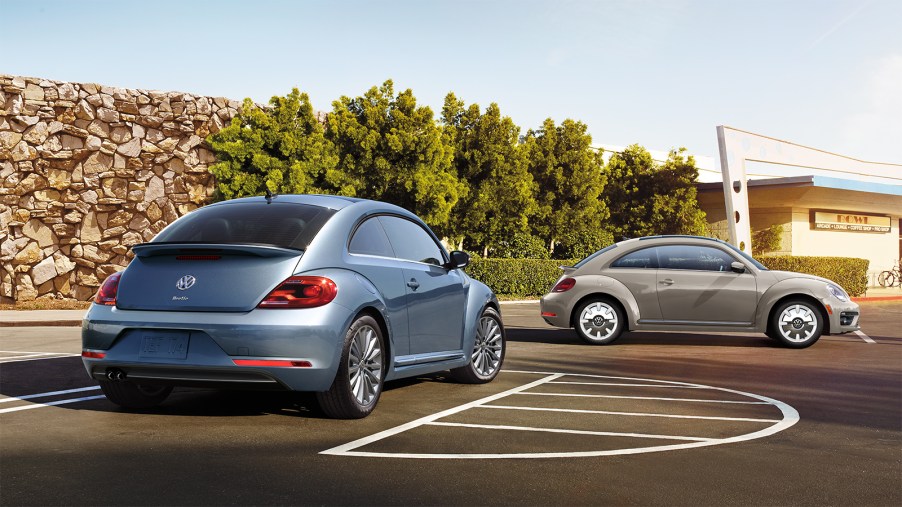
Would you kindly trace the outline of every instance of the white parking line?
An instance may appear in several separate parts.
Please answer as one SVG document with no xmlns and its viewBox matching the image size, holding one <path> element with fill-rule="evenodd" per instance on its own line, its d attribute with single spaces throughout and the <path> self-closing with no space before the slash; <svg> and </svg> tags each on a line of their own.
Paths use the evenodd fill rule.
<svg viewBox="0 0 902 507">
<path fill-rule="evenodd" d="M 499 409 L 533 411 L 539 411 L 594 414 L 631 416 L 671 418 L 734 421 L 753 422 L 760 422 L 777 423 L 782 420 L 765 419 L 706 416 L 683 415 L 630 412 L 608 411 L 576 409 L 548 408 L 515 406 L 493 405 L 482 405 L 475 408 Z"/>
<path fill-rule="evenodd" d="M 858 336 L 864 341 L 871 344 L 876 344 L 876 341 L 872 339 L 867 335 L 861 331 L 857 330 L 853 332 Z"/>
<path fill-rule="evenodd" d="M 545 383 L 565 375 L 560 372 L 513 389 L 487 397 L 450 409 L 412 421 L 408 423 L 353 441 L 349 443 L 320 452 L 320 454 L 333 455 L 347 455 L 352 450 L 399 433 L 433 422 L 439 419 L 507 396 Z"/>
<path fill-rule="evenodd" d="M 687 386 L 679 385 L 670 385 L 664 384 L 660 385 L 656 384 L 626 383 L 615 383 L 593 382 L 581 382 L 560 381 L 556 382 L 548 382 L 555 384 L 586 385 L 610 386 L 625 387 L 643 387 L 666 388 L 697 389 L 711 389 L 706 386 L 699 386 L 691 385 Z"/>
<path fill-rule="evenodd" d="M 759 405 L 765 405 L 770 403 L 759 401 L 755 402 L 747 401 L 721 400 L 681 398 L 652 397 L 634 396 L 603 395 L 589 394 L 555 393 L 525 393 L 517 393 L 523 395 L 548 396 L 576 397 L 599 398 L 627 399 L 642 400 L 669 401 L 701 402 L 706 403 L 738 404 Z"/>
<path fill-rule="evenodd" d="M 103 395 L 93 396 L 71 399 L 55 401 L 42 404 L 33 404 L 5 409 L 0 410 L 0 414 L 24 410 L 34 409 L 79 402 L 105 398 L 104 394 Z"/>
<path fill-rule="evenodd" d="M 0 399 L 0 403 L 46 397 L 87 391 L 100 389 L 100 386 L 91 386 L 87 387 L 79 388 L 57 391 L 40 393 Z"/>
<path fill-rule="evenodd" d="M 689 437 L 678 436 L 614 432 L 544 428 L 502 425 L 471 424 L 467 423 L 439 422 L 431 422 L 426 425 L 457 427 L 522 431 L 529 431 L 600 436 L 616 436 L 638 438 L 690 441 L 713 441 L 718 439 L 711 438 Z"/>
</svg>

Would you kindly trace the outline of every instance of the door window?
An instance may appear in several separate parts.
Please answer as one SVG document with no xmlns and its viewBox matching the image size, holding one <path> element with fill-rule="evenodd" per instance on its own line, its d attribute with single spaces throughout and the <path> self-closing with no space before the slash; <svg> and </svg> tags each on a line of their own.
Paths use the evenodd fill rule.
<svg viewBox="0 0 902 507">
<path fill-rule="evenodd" d="M 730 271 L 732 262 L 736 261 L 733 257 L 721 250 L 712 247 L 693 245 L 670 245 L 659 247 L 659 260 L 661 269 L 689 270 L 702 271 Z"/>
<path fill-rule="evenodd" d="M 611 264 L 611 268 L 639 268 L 654 269 L 658 267 L 657 248 L 651 247 L 638 250 L 623 256 L 618 259 Z"/>
<path fill-rule="evenodd" d="M 419 225 L 409 220 L 393 216 L 381 216 L 379 219 L 387 235 L 395 254 L 398 258 L 435 265 L 443 265 L 445 257 L 442 250 L 429 233 Z"/>
<path fill-rule="evenodd" d="M 371 255 L 387 257 L 393 257 L 395 256 L 385 232 L 378 218 L 370 218 L 361 224 L 355 231 L 348 248 L 350 253 L 355 254 Z"/>
</svg>

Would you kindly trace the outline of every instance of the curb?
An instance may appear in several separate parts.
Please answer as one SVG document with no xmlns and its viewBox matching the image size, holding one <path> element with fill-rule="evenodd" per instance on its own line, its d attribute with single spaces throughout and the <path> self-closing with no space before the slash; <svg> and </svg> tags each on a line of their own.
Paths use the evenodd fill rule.
<svg viewBox="0 0 902 507">
<path fill-rule="evenodd" d="M 0 322 L 0 328 L 7 327 L 81 327 L 82 323 L 82 320 L 59 320 L 43 321 L 35 320 L 33 321 Z"/>
<path fill-rule="evenodd" d="M 850 298 L 855 302 L 868 302 L 891 301 L 902 301 L 902 295 L 891 295 L 887 296 L 855 297 Z"/>
<path fill-rule="evenodd" d="M 80 327 L 82 324 L 82 320 L 52 320 L 42 321 L 38 320 L 26 321 L 0 321 L 0 328 L 9 327 Z M 902 295 L 890 295 L 888 296 L 853 297 L 851 301 L 858 302 L 873 302 L 902 301 Z M 520 305 L 538 303 L 538 299 L 534 300 L 524 300 L 500 301 L 500 305 Z"/>
</svg>

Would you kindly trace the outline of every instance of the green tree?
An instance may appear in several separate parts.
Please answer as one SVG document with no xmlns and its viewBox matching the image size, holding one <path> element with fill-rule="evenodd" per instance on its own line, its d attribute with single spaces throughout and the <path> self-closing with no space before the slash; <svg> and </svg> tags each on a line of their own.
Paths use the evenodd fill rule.
<svg viewBox="0 0 902 507">
<path fill-rule="evenodd" d="M 271 97 L 269 108 L 259 108 L 249 98 L 245 100 L 238 114 L 227 127 L 207 138 L 219 160 L 208 168 L 216 179 L 218 192 L 226 199 L 263 194 L 267 189 L 276 193 L 327 193 L 335 191 L 341 173 L 335 169 L 338 159 L 335 149 L 325 138 L 323 126 L 314 113 L 307 94 L 302 94 L 295 88 L 285 97 Z"/>
<path fill-rule="evenodd" d="M 519 145 L 519 127 L 507 116 L 502 117 L 498 105 L 492 102 L 482 114 L 477 103 L 467 107 L 450 92 L 446 97 L 442 113 L 442 120 L 454 151 L 453 165 L 460 180 L 467 185 L 468 190 L 457 203 L 453 211 L 454 218 L 449 228 L 449 234 L 462 245 L 464 239 L 473 247 L 482 248 L 484 254 L 491 249 L 494 255 L 499 255 L 498 247 L 503 241 L 508 248 L 512 237 L 528 234 L 528 218 L 535 210 L 532 177 L 527 169 L 525 151 Z"/>
<path fill-rule="evenodd" d="M 432 110 L 428 107 L 418 106 L 411 90 L 407 89 L 395 96 L 392 81 L 388 80 L 380 87 L 373 87 L 361 97 L 349 98 L 344 96 L 333 103 L 333 110 L 327 117 L 326 137 L 336 145 L 340 159 L 339 166 L 343 169 L 342 192 L 360 197 L 385 201 L 401 206 L 415 213 L 440 231 L 447 226 L 452 208 L 465 191 L 465 187 L 457 178 L 451 165 L 453 153 L 450 142 L 434 119 Z"/>
<path fill-rule="evenodd" d="M 613 154 L 607 165 L 608 182 L 602 196 L 611 212 L 611 229 L 618 241 L 621 237 L 635 237 L 664 234 L 685 234 L 704 235 L 708 229 L 705 214 L 698 206 L 695 183 L 699 174 L 692 156 L 684 157 L 685 148 L 671 151 L 666 162 L 656 164 L 649 152 L 639 145 L 628 146 L 622 153 Z"/>
<path fill-rule="evenodd" d="M 603 239 L 609 214 L 606 204 L 598 198 L 605 187 L 606 179 L 602 171 L 603 167 L 602 153 L 591 148 L 591 138 L 584 123 L 568 119 L 557 127 L 552 119 L 547 119 L 540 130 L 530 130 L 525 137 L 525 146 L 528 156 L 528 167 L 537 185 L 536 199 L 537 211 L 532 221 L 534 233 L 545 240 L 551 253 L 557 258 L 568 253 L 554 249 L 558 241 L 569 251 L 588 240 L 598 247 Z"/>
</svg>

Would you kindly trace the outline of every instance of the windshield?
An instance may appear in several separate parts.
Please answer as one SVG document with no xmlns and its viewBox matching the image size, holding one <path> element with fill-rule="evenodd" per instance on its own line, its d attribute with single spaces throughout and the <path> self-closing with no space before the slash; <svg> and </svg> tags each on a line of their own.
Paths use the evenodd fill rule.
<svg viewBox="0 0 902 507">
<path fill-rule="evenodd" d="M 753 257 L 739 249 L 730 243 L 724 242 L 725 246 L 726 245 L 742 257 L 750 262 L 756 267 L 760 270 L 765 270 L 763 271 L 769 270 L 763 264 L 753 258 Z"/>
<path fill-rule="evenodd" d="M 153 241 L 174 243 L 259 244 L 304 250 L 335 211 L 322 207 L 293 203 L 261 202 L 251 202 L 229 203 L 201 208 L 184 216 L 162 231 Z"/>
</svg>

